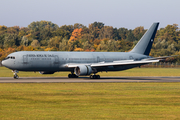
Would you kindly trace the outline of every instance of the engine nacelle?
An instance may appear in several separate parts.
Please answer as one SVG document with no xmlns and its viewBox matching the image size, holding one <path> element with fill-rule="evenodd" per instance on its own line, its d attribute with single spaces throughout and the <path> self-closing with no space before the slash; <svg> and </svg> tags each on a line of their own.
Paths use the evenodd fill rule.
<svg viewBox="0 0 180 120">
<path fill-rule="evenodd" d="M 40 74 L 54 74 L 56 72 L 52 71 L 39 71 Z"/>
<path fill-rule="evenodd" d="M 92 68 L 90 66 L 86 65 L 79 65 L 81 66 L 77 66 L 74 70 L 74 71 L 77 76 L 84 75 L 90 75 L 92 72 Z"/>
</svg>

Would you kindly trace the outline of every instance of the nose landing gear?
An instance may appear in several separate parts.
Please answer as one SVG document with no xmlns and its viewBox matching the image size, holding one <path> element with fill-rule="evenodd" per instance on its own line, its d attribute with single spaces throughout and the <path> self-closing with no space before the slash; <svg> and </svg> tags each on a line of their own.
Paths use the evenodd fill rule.
<svg viewBox="0 0 180 120">
<path fill-rule="evenodd" d="M 13 72 L 14 78 L 14 79 L 18 79 L 20 77 L 16 74 L 20 71 L 15 70 L 11 71 Z"/>
</svg>

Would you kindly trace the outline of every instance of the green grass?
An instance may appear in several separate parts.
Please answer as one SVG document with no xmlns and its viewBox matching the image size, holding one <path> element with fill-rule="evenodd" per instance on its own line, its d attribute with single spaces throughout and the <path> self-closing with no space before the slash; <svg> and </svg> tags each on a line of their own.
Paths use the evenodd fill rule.
<svg viewBox="0 0 180 120">
<path fill-rule="evenodd" d="M 180 88 L 179 90 L 180 83 L 15 83 L 0 83 L 0 119 L 5 120 L 9 120 L 16 119 L 20 120 L 29 119 L 60 119 L 65 120 L 72 119 L 76 120 L 97 119 L 104 119 L 115 120 L 124 119 L 128 120 L 137 119 L 144 119 L 149 120 L 153 119 L 158 120 L 162 120 L 166 119 L 169 120 L 180 119 Z M 102 76 L 180 76 L 180 69 L 172 68 L 135 68 L 130 70 L 115 72 L 105 72 L 99 74 Z M 24 77 L 61 76 L 67 76 L 68 72 L 58 72 L 52 75 L 42 75 L 38 73 L 28 72 L 21 72 L 18 74 L 20 77 Z M 12 77 L 12 71 L 4 67 L 0 67 L 0 77 Z"/>
<path fill-rule="evenodd" d="M 133 68 L 133 69 L 122 71 L 115 72 L 111 72 L 105 73 L 107 72 L 101 72 L 103 73 L 99 72 L 98 74 L 102 76 L 180 76 L 180 69 L 178 68 Z M 21 77 L 42 77 L 46 76 L 57 77 L 63 76 L 67 77 L 67 75 L 71 72 L 57 72 L 51 75 L 42 75 L 38 72 L 34 73 L 35 72 L 21 72 L 21 71 L 17 74 Z M 4 68 L 6 67 L 0 67 L 0 77 L 12 77 L 13 75 L 13 74 L 10 69 Z"/>
<path fill-rule="evenodd" d="M 159 120 L 176 120 L 180 119 L 180 88 L 179 90 L 180 83 L 19 83 L 15 84 L 11 83 L 4 83 L 0 85 L 0 120 L 10 120 L 14 119 L 23 120 L 44 119 L 81 120 L 105 119 L 114 120 L 127 119 L 125 120 L 139 119 L 152 120 L 150 119 Z"/>
</svg>

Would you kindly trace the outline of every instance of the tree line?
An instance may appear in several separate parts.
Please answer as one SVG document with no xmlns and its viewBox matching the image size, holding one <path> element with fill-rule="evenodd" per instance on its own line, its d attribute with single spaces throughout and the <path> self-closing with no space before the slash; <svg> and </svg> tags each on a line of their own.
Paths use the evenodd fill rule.
<svg viewBox="0 0 180 120">
<path fill-rule="evenodd" d="M 0 60 L 4 59 L 7 55 L 13 52 L 18 51 L 108 51 L 125 52 L 130 50 L 136 45 L 138 41 L 143 35 L 146 31 L 143 26 L 136 27 L 135 29 L 119 28 L 114 28 L 111 26 L 105 26 L 105 24 L 101 22 L 97 22 L 91 23 L 88 27 L 81 24 L 77 23 L 73 25 L 64 25 L 59 27 L 58 25 L 53 23 L 49 21 L 37 21 L 31 23 L 26 27 L 21 27 L 17 26 L 9 27 L 2 25 L 0 25 Z M 164 28 L 160 28 L 157 32 L 152 48 L 150 55 L 155 57 L 160 56 L 179 55 L 180 45 L 180 31 L 177 24 L 168 25 Z M 176 59 L 171 59 L 171 61 L 176 62 L 180 62 L 178 57 L 174 58 Z"/>
</svg>

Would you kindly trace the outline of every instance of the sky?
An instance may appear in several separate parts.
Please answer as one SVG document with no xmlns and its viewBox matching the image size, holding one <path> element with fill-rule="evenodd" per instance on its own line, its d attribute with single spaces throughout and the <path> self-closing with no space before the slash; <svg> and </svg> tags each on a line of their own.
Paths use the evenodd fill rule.
<svg viewBox="0 0 180 120">
<path fill-rule="evenodd" d="M 59 26 L 66 25 L 74 25 L 75 23 L 79 23 L 87 26 L 92 23 L 96 22 L 102 22 L 108 26 L 112 26 L 118 28 L 125 27 L 123 28 L 133 29 L 140 26 L 144 26 L 145 29 L 147 29 L 155 22 L 160 22 L 159 28 L 163 28 L 170 24 L 171 25 L 175 23 L 180 26 L 180 0 L 0 0 L 0 25 L 4 25 L 8 27 L 15 26 L 26 27 L 34 21 L 42 21 L 40 20 L 51 21 Z"/>
</svg>

